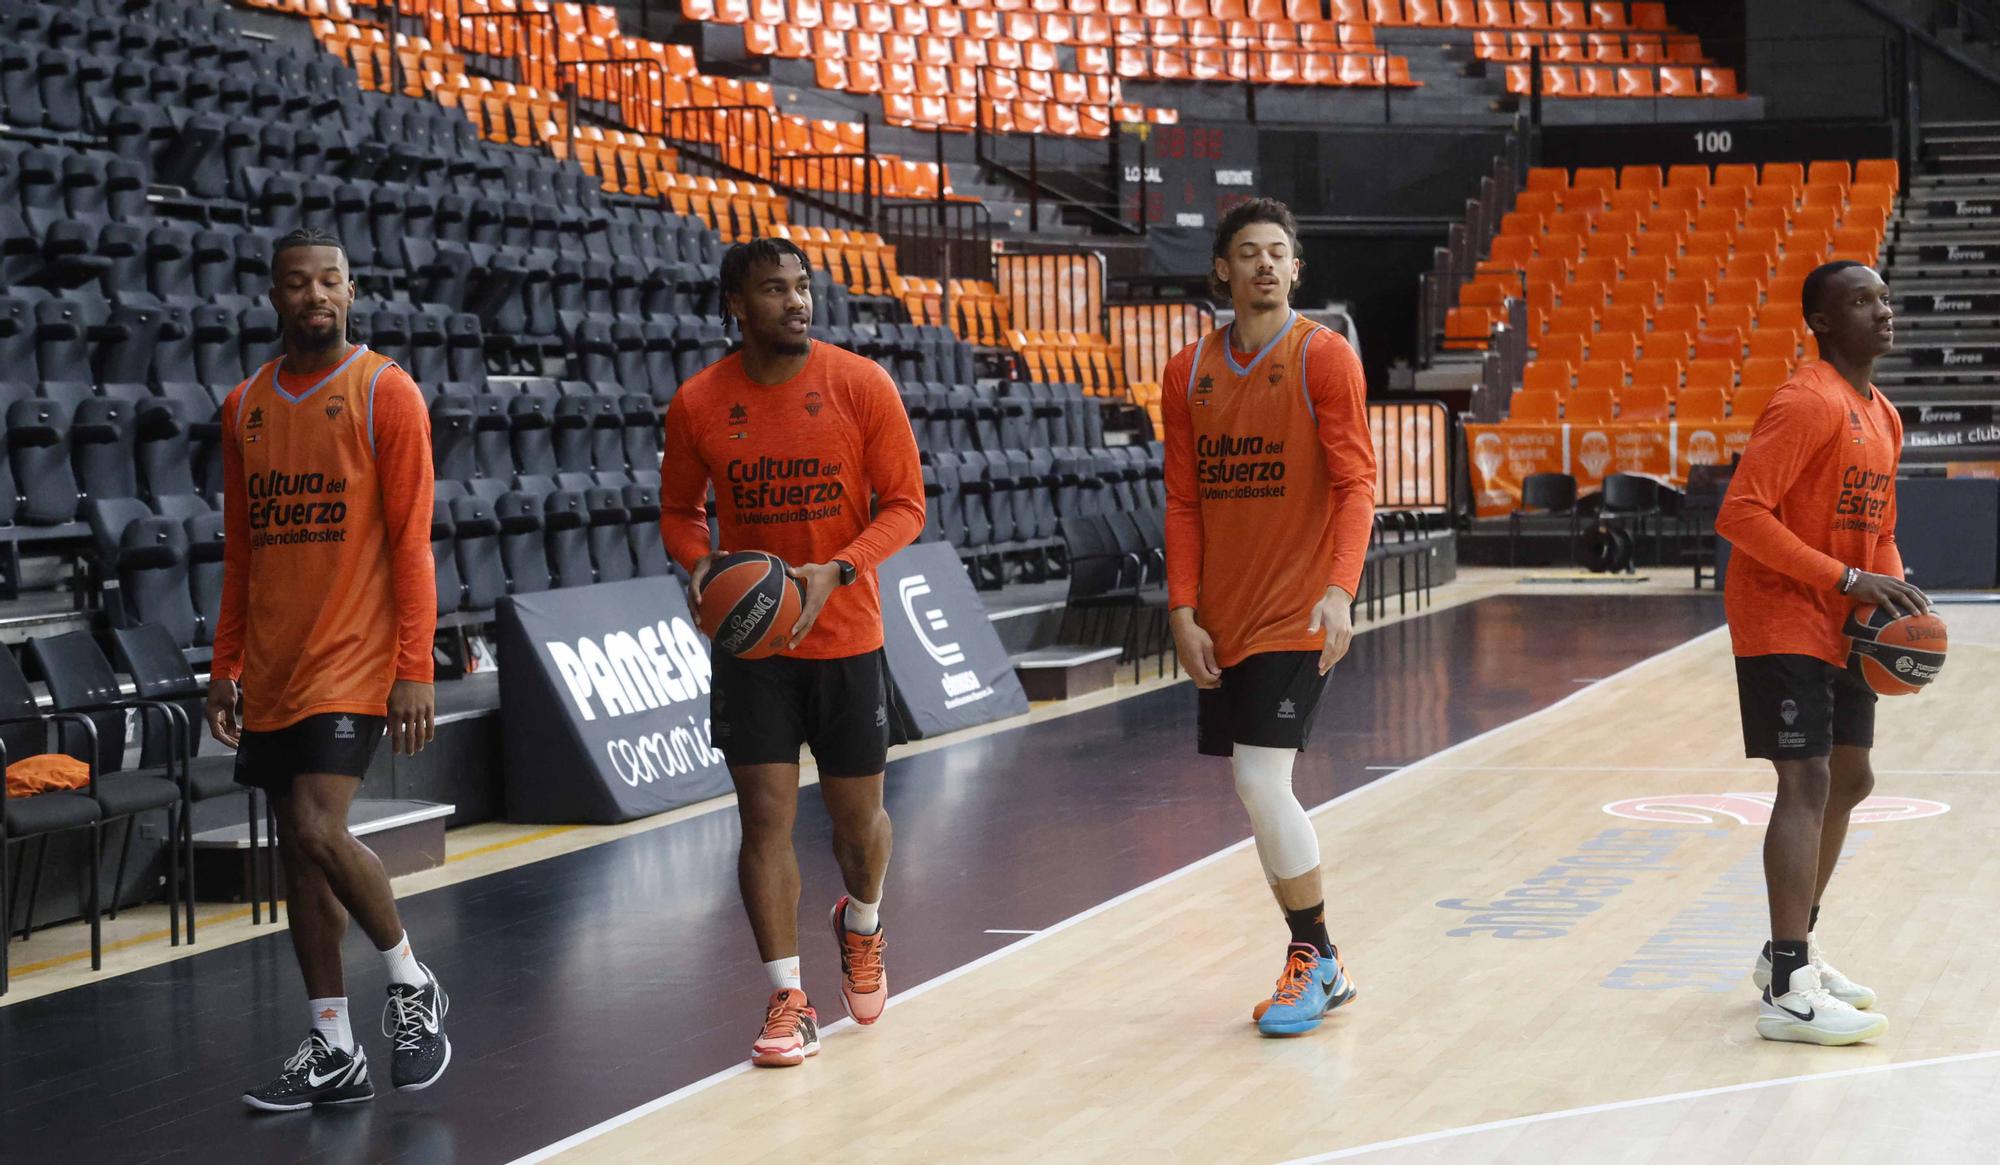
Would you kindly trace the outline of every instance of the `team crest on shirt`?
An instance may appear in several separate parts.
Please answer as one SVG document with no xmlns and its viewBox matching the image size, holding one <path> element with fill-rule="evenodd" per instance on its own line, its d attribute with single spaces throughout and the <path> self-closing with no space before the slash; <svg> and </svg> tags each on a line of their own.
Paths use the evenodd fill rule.
<svg viewBox="0 0 2000 1165">
<path fill-rule="evenodd" d="M 337 419 L 346 406 L 345 398 L 339 395 L 335 395 L 330 398 L 325 408 L 325 413 L 329 420 Z"/>
<path fill-rule="evenodd" d="M 817 417 L 823 408 L 823 400 L 821 394 L 816 391 L 808 391 L 804 398 L 804 407 L 809 416 Z"/>
<path fill-rule="evenodd" d="M 1267 379 L 1269 384 L 1275 386 L 1279 384 L 1283 376 L 1286 366 L 1282 363 L 1275 363 L 1272 367 Z"/>
</svg>

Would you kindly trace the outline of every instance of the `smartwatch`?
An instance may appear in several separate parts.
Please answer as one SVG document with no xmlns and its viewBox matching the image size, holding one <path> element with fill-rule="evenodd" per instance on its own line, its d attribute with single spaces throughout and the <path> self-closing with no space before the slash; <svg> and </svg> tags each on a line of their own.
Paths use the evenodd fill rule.
<svg viewBox="0 0 2000 1165">
<path fill-rule="evenodd" d="M 834 560 L 840 571 L 839 584 L 844 587 L 852 584 L 856 579 L 858 575 L 857 569 L 852 563 L 845 560 L 838 559 Z"/>
</svg>

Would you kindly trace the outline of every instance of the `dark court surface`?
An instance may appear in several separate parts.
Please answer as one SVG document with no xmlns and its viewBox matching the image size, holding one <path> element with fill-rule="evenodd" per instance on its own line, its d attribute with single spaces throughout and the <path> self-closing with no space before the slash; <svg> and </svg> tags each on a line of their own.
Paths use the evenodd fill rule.
<svg viewBox="0 0 2000 1165">
<path fill-rule="evenodd" d="M 385 981 L 380 961 L 356 929 L 346 945 L 355 1029 L 370 1055 L 379 1094 L 373 1103 L 333 1112 L 251 1115 L 238 1100 L 242 1089 L 271 1077 L 305 1033 L 303 995 L 286 936 L 272 935 L 0 1009 L 0 1162 L 507 1162 L 745 1059 L 768 989 L 734 887 L 735 814 L 724 811 L 409 898 L 401 906 L 415 948 L 450 990 L 454 1063 L 429 1091 L 401 1095 L 387 1088 L 389 1044 L 377 1027 Z M 986 930 L 1041 930 L 1248 836 L 1225 762 L 1193 754 L 1194 689 L 1183 685 L 912 757 L 891 765 L 888 787 L 897 843 L 884 905 L 892 989 L 912 986 L 1020 940 Z M 1721 624 L 1715 596 L 1500 596 L 1363 633 L 1334 675 L 1295 784 L 1308 806 L 1385 775 L 1367 767 L 1408 763 L 1537 710 L 1600 678 Z M 841 891 L 818 794 L 804 791 L 798 831 L 804 889 L 800 925 L 806 984 L 827 1023 L 841 1015 L 827 912 Z M 1267 920 L 1274 945 L 1284 938 L 1276 915 Z"/>
</svg>

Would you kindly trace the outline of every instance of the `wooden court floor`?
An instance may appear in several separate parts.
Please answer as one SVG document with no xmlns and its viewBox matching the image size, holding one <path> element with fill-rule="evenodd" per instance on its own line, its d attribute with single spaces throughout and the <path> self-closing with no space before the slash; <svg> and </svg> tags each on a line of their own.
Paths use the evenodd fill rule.
<svg viewBox="0 0 2000 1165">
<path fill-rule="evenodd" d="M 1308 1038 L 1260 1040 L 1248 1020 L 1280 965 L 1284 934 L 1247 841 L 901 996 L 874 1029 L 832 1024 L 821 1056 L 795 1071 L 729 1070 L 526 1159 L 585 1163 L 659 1161 L 1040 1161 L 1701 1162 L 1784 1156 L 1823 1162 L 2000 1160 L 2000 1015 L 1991 986 L 1999 955 L 2000 743 L 1989 700 L 2000 671 L 2000 606 L 1947 607 L 1954 652 L 1934 690 L 1880 705 L 1876 797 L 1856 822 L 1819 926 L 1829 956 L 1878 993 L 1892 1027 L 1876 1044 L 1828 1050 L 1758 1040 L 1749 967 L 1767 930 L 1759 852 L 1771 781 L 1765 768 L 1742 759 L 1726 633 L 1712 633 L 1581 689 L 1568 700 L 1411 766 L 1322 807 L 1315 815 L 1327 867 L 1329 920 L 1361 995 Z M 1603 874 L 1597 898 L 1549 896 L 1550 872 Z"/>
</svg>

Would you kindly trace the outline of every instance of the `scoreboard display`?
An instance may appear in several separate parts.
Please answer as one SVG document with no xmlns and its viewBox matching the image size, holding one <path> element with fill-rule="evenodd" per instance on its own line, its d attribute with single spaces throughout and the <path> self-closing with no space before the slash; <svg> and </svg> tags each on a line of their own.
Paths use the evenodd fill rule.
<svg viewBox="0 0 2000 1165">
<path fill-rule="evenodd" d="M 1141 221 L 1141 205 L 1155 253 L 1170 270 L 1206 270 L 1216 221 L 1234 204 L 1254 196 L 1258 190 L 1257 130 L 1245 125 L 1184 123 L 1173 125 L 1127 124 L 1120 145 L 1120 201 L 1123 220 L 1135 224 Z"/>
</svg>

